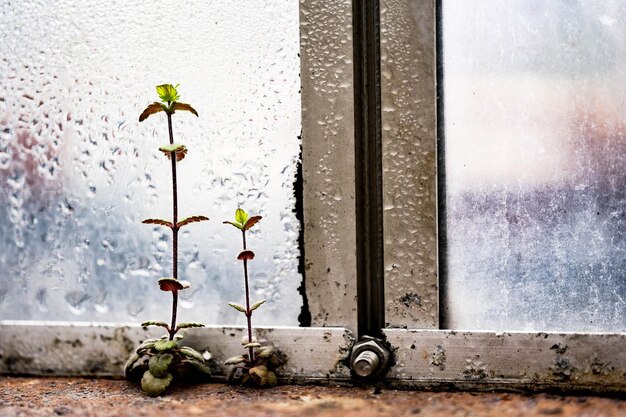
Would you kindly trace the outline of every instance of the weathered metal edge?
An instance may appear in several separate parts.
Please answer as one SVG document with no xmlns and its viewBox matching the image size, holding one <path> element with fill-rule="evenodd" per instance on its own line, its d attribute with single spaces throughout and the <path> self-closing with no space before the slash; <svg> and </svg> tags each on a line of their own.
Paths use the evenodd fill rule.
<svg viewBox="0 0 626 417">
<path fill-rule="evenodd" d="M 342 326 L 356 332 L 357 322 L 356 277 L 356 238 L 353 224 L 343 219 L 353 219 L 355 211 L 354 130 L 351 0 L 335 0 L 329 1 L 301 0 L 300 5 L 300 33 L 301 55 L 302 145 L 304 229 L 306 292 L 313 326 Z"/>
<path fill-rule="evenodd" d="M 470 389 L 543 390 L 607 392 L 626 392 L 626 333 L 542 333 L 506 332 L 502 333 L 469 331 L 385 329 L 385 333 L 394 353 L 396 363 L 385 378 L 391 386 Z"/>
<path fill-rule="evenodd" d="M 404 388 L 495 390 L 556 390 L 564 392 L 581 391 L 609 393 L 626 393 L 626 333 L 605 334 L 551 333 L 502 333 L 467 331 L 386 329 L 385 333 L 395 355 L 395 363 L 383 382 L 387 387 Z M 0 374 L 117 377 L 122 376 L 122 366 L 130 353 L 144 338 L 161 336 L 160 330 L 132 325 L 79 323 L 9 322 L 0 322 Z M 277 327 L 255 329 L 256 336 L 273 344 L 287 355 L 289 362 L 278 371 L 280 381 L 291 383 L 350 383 L 350 371 L 345 364 L 355 338 L 349 330 L 342 328 L 315 328 Z M 213 370 L 216 379 L 223 379 L 229 369 L 221 364 L 228 357 L 241 352 L 240 340 L 246 335 L 243 327 L 215 327 L 188 329 L 184 342 L 200 351 L 209 350 L 213 358 Z"/>
<path fill-rule="evenodd" d="M 0 374 L 117 377 L 123 376 L 123 366 L 132 351 L 145 339 L 164 335 L 162 329 L 109 323 L 17 322 L 1 321 L 0 326 Z M 342 328 L 318 328 L 277 327 L 255 329 L 254 333 L 259 340 L 266 340 L 287 355 L 287 363 L 278 370 L 278 375 L 281 380 L 289 382 L 311 378 L 321 380 L 350 379 L 350 371 L 344 364 L 349 354 L 354 338 L 349 330 Z M 242 353 L 241 339 L 247 334 L 244 327 L 214 327 L 185 330 L 184 344 L 202 352 L 207 350 L 211 353 L 213 374 L 218 378 L 226 375 L 230 367 L 222 365 L 225 359 Z"/>
<path fill-rule="evenodd" d="M 384 212 L 385 317 L 386 327 L 434 329 L 439 328 L 439 306 L 437 188 L 437 120 L 435 20 L 435 0 L 381 0 L 381 45 L 382 149 Z"/>
</svg>

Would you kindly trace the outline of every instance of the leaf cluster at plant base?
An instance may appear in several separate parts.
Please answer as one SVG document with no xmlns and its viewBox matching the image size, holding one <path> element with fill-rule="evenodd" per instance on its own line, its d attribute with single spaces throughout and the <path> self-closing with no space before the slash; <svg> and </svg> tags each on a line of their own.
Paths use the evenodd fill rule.
<svg viewBox="0 0 626 417">
<path fill-rule="evenodd" d="M 147 395 L 154 397 L 163 394 L 175 379 L 182 379 L 194 381 L 205 382 L 209 380 L 211 374 L 209 366 L 203 355 L 191 348 L 179 344 L 180 337 L 175 340 L 169 340 L 165 337 L 161 339 L 149 339 L 143 342 L 129 358 L 125 367 L 125 375 L 130 381 L 140 382 L 143 390 Z"/>
<path fill-rule="evenodd" d="M 286 358 L 284 354 L 270 345 L 266 345 L 256 342 L 249 343 L 245 339 L 241 344 L 246 348 L 253 348 L 255 353 L 253 362 L 251 364 L 248 354 L 240 355 L 230 358 L 224 362 L 227 365 L 234 365 L 229 375 L 227 380 L 229 384 L 233 385 L 254 386 L 264 388 L 275 386 L 278 382 L 275 370 L 286 363 Z"/>
</svg>

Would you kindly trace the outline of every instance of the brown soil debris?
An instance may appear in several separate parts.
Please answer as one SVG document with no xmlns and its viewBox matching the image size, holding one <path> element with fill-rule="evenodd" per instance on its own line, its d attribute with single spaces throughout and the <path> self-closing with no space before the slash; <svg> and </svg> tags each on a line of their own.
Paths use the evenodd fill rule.
<svg viewBox="0 0 626 417">
<path fill-rule="evenodd" d="M 87 416 L 92 417 L 111 416 L 131 417 L 209 416 L 248 417 L 267 416 L 330 416 L 353 417 L 386 416 L 491 416 L 496 417 L 519 416 L 586 416 L 626 417 L 626 400 L 587 396 L 558 396 L 545 394 L 403 391 L 367 388 L 324 387 L 316 386 L 281 386 L 265 390 L 229 386 L 217 383 L 185 387 L 174 387 L 169 395 L 156 398 L 147 398 L 137 386 L 121 380 L 70 378 L 30 378 L 0 377 L 0 417 L 25 416 Z"/>
</svg>

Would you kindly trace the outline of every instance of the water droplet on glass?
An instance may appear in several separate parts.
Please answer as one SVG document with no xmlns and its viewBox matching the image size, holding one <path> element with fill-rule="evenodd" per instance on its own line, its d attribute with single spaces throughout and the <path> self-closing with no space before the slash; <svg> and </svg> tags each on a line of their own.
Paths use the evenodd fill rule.
<svg viewBox="0 0 626 417">
<path fill-rule="evenodd" d="M 83 291 L 78 290 L 74 291 L 70 291 L 66 293 L 65 298 L 66 301 L 70 310 L 73 314 L 78 315 L 82 314 L 85 310 L 85 302 L 90 298 L 88 294 Z"/>
<path fill-rule="evenodd" d="M 39 288 L 35 294 L 35 298 L 37 306 L 40 312 L 46 312 L 48 311 L 47 298 L 47 290 L 44 288 Z"/>
</svg>

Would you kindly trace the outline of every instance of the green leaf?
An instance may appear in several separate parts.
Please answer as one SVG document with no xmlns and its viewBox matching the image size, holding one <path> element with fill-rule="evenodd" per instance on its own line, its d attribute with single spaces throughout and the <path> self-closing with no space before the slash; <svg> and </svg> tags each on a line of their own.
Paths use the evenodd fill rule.
<svg viewBox="0 0 626 417">
<path fill-rule="evenodd" d="M 200 215 L 195 215 L 197 216 L 191 216 L 183 219 L 177 223 L 177 227 L 179 228 L 188 224 L 196 222 L 208 221 L 209 219 L 208 217 Z"/>
<path fill-rule="evenodd" d="M 151 357 L 148 364 L 151 374 L 156 377 L 159 378 L 165 377 L 167 373 L 169 367 L 172 362 L 173 358 L 172 354 L 167 353 L 165 354 L 159 354 Z"/>
<path fill-rule="evenodd" d="M 233 302 L 229 302 L 228 305 L 239 311 L 243 313 L 246 313 L 246 309 L 241 305 Z"/>
<path fill-rule="evenodd" d="M 261 347 L 261 344 L 256 342 L 251 342 L 253 343 L 246 343 L 244 346 L 245 349 L 252 348 L 257 348 Z"/>
<path fill-rule="evenodd" d="M 245 222 L 244 227 L 245 230 L 248 230 L 262 219 L 262 216 L 252 216 Z"/>
<path fill-rule="evenodd" d="M 151 374 L 151 373 L 148 369 L 144 374 L 141 380 L 141 386 L 144 392 L 151 397 L 155 397 L 161 394 L 165 391 L 172 381 L 173 377 L 170 373 L 165 374 L 165 376 L 158 378 Z"/>
<path fill-rule="evenodd" d="M 172 340 L 159 340 L 159 341 L 155 343 L 154 347 L 157 351 L 162 352 L 168 351 L 174 349 L 178 347 L 178 343 L 176 341 Z"/>
<path fill-rule="evenodd" d="M 190 105 L 185 103 L 175 102 L 172 106 L 172 110 L 174 111 L 179 110 L 184 111 L 188 111 L 195 115 L 195 116 L 199 116 L 196 110 Z"/>
<path fill-rule="evenodd" d="M 177 327 L 178 329 L 193 328 L 205 327 L 205 325 L 201 323 L 193 322 L 186 322 L 184 323 L 179 323 Z"/>
<path fill-rule="evenodd" d="M 278 381 L 276 374 L 272 371 L 268 371 L 268 381 L 267 385 L 268 387 L 272 387 L 277 385 Z"/>
<path fill-rule="evenodd" d="M 156 87 L 157 92 L 159 96 L 163 102 L 172 102 L 178 100 L 180 96 L 177 90 L 179 83 L 175 87 L 171 84 L 164 84 Z"/>
<path fill-rule="evenodd" d="M 241 230 L 243 230 L 243 225 L 241 225 L 235 222 L 225 221 L 223 221 L 223 224 L 229 224 Z"/>
<path fill-rule="evenodd" d="M 166 220 L 153 218 L 149 218 L 151 219 L 146 219 L 141 222 L 144 224 L 153 224 L 165 226 L 171 228 L 172 228 L 172 223 Z"/>
<path fill-rule="evenodd" d="M 136 351 L 138 354 L 142 354 L 146 352 L 148 350 L 154 347 L 155 343 L 160 340 L 158 339 L 147 339 L 138 347 Z"/>
<path fill-rule="evenodd" d="M 260 307 L 260 306 L 266 302 L 266 300 L 262 300 L 255 303 L 251 306 L 251 311 L 253 311 Z"/>
<path fill-rule="evenodd" d="M 252 340 L 251 342 L 249 341 L 247 336 L 244 336 L 241 340 L 240 342 L 242 346 L 244 346 L 249 343 L 257 342 L 258 341 L 256 337 L 257 336 L 253 336 Z"/>
<path fill-rule="evenodd" d="M 186 149 L 185 145 L 181 144 L 173 143 L 175 144 L 169 144 L 159 147 L 159 150 L 163 152 L 169 152 L 167 153 L 182 151 L 180 150 Z"/>
<path fill-rule="evenodd" d="M 163 327 L 169 330 L 169 326 L 166 322 L 160 321 L 146 321 L 142 323 L 141 324 L 142 327 L 153 326 L 158 326 Z"/>
<path fill-rule="evenodd" d="M 257 357 L 265 359 L 269 358 L 273 353 L 274 349 L 270 346 L 265 346 L 258 349 L 256 356 L 258 356 Z"/>
<path fill-rule="evenodd" d="M 141 343 L 140 348 L 146 346 L 144 345 L 153 344 L 160 340 L 159 338 L 150 338 L 145 340 Z"/>
<path fill-rule="evenodd" d="M 184 363 L 188 363 L 194 366 L 195 369 L 200 372 L 203 373 L 208 376 L 211 376 L 211 372 L 209 366 L 208 367 L 204 361 L 201 362 L 197 360 L 193 359 L 187 359 L 182 362 Z"/>
<path fill-rule="evenodd" d="M 277 381 L 276 376 L 273 372 L 269 371 L 265 365 L 261 365 L 251 368 L 248 372 L 253 381 L 260 387 L 267 387 L 276 385 Z"/>
<path fill-rule="evenodd" d="M 243 209 L 239 208 L 238 208 L 235 213 L 235 219 L 239 224 L 244 225 L 248 219 L 249 216 L 248 215 Z"/>
<path fill-rule="evenodd" d="M 180 161 L 185 158 L 186 154 L 187 154 L 188 150 L 185 145 L 177 144 L 170 145 L 166 145 L 159 148 L 160 151 L 163 152 L 168 159 L 171 159 L 171 153 L 174 152 L 176 156 L 176 162 Z"/>
<path fill-rule="evenodd" d="M 154 102 L 146 107 L 139 117 L 139 122 L 141 122 L 146 119 L 151 115 L 162 111 L 166 111 L 167 107 L 163 104 L 162 103 Z"/>
<path fill-rule="evenodd" d="M 232 357 L 228 359 L 223 363 L 226 365 L 235 365 L 237 364 L 246 362 L 245 356 L 239 355 L 238 356 Z"/>
<path fill-rule="evenodd" d="M 125 373 L 126 378 L 130 378 L 132 369 L 136 361 L 140 359 L 140 355 L 136 353 L 132 353 L 126 362 L 124 367 Z"/>
<path fill-rule="evenodd" d="M 198 352 L 194 349 L 186 346 L 184 346 L 180 348 L 180 353 L 189 358 L 195 359 L 197 361 L 204 363 L 205 361 L 203 355 Z"/>
</svg>

